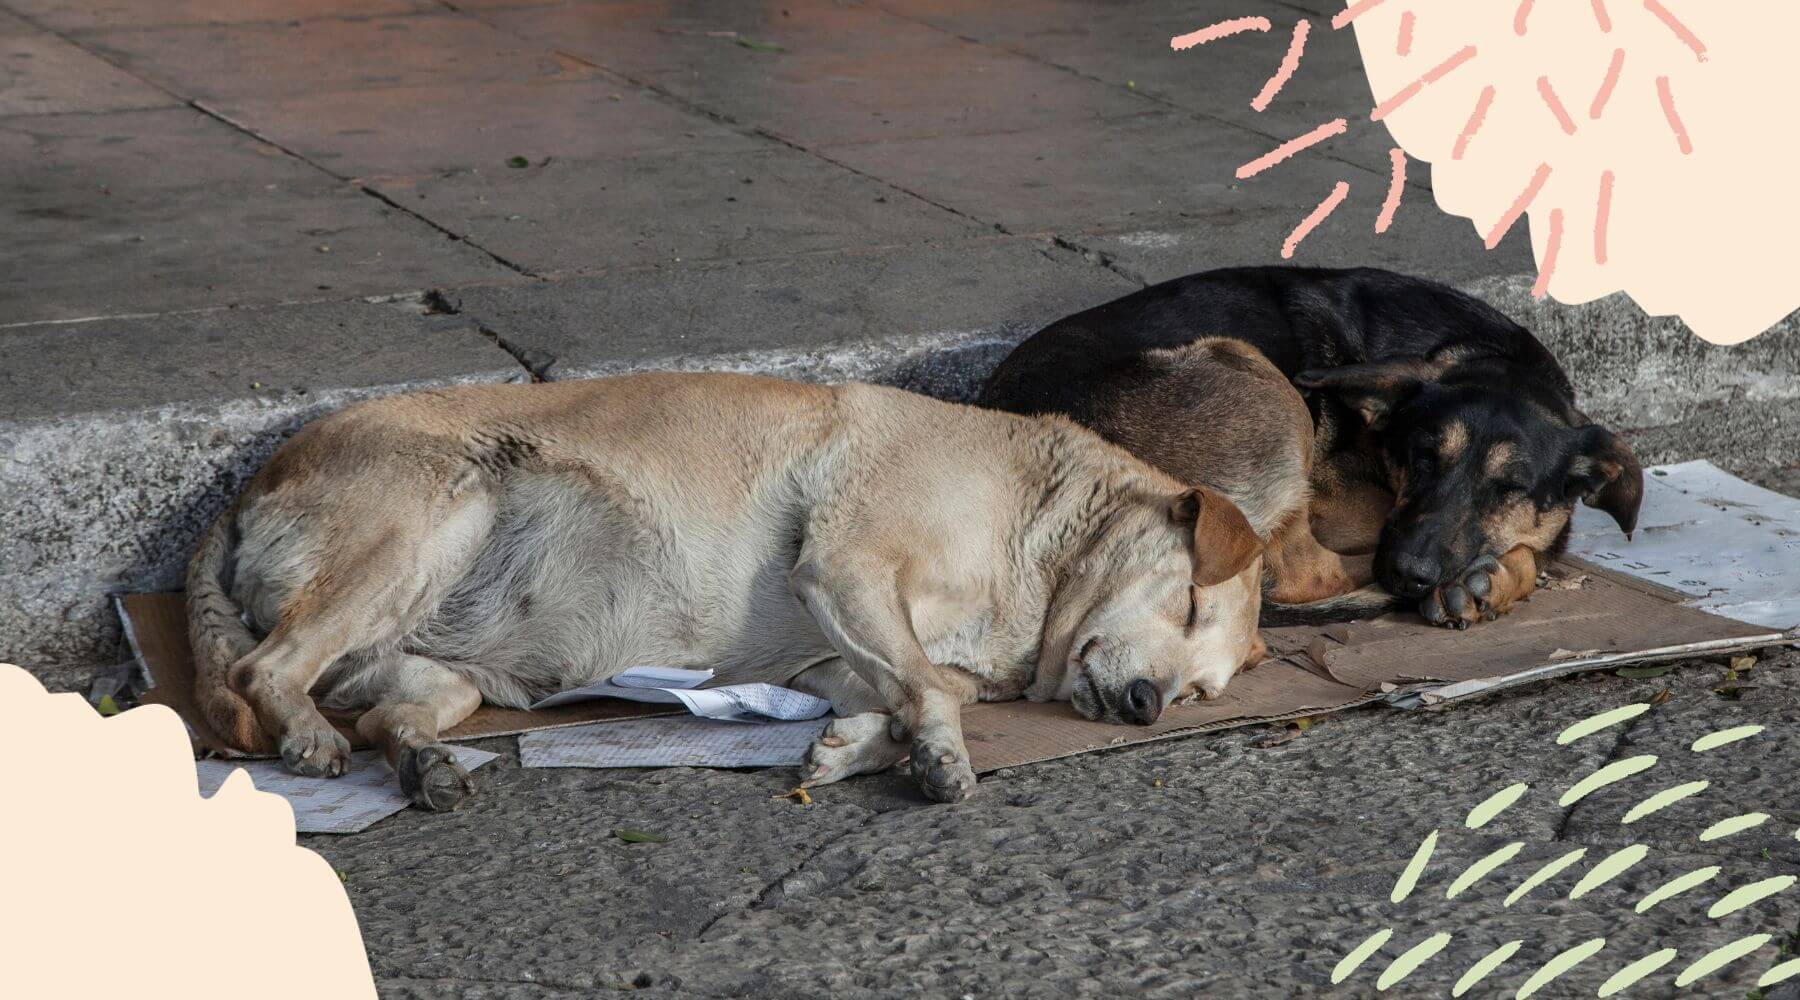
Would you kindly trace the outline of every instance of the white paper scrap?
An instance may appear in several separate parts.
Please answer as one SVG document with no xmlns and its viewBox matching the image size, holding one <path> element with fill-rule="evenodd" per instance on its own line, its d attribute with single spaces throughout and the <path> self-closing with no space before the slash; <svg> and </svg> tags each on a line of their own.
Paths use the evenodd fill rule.
<svg viewBox="0 0 1800 1000">
<path fill-rule="evenodd" d="M 617 698 L 647 703 L 682 704 L 696 716 L 732 722 L 800 721 L 820 718 L 830 710 L 830 702 L 789 688 L 763 683 L 750 683 L 707 688 L 697 686 L 712 678 L 712 671 L 662 667 L 634 667 L 604 681 L 551 695 L 531 705 L 533 710 L 597 698 Z"/>
<path fill-rule="evenodd" d="M 236 768 L 248 771 L 256 789 L 282 796 L 293 809 L 298 833 L 355 833 L 407 807 L 411 801 L 401 792 L 396 775 L 377 750 L 353 752 L 350 771 L 336 778 L 309 778 L 289 773 L 279 760 L 236 761 L 202 760 L 195 762 L 201 796 L 210 798 Z M 451 746 L 453 758 L 471 773 L 499 755 L 471 747 Z"/>
<path fill-rule="evenodd" d="M 1685 604 L 1722 616 L 1783 630 L 1800 623 L 1800 501 L 1747 483 L 1702 460 L 1646 469 L 1644 495 L 1634 540 L 1626 541 L 1608 514 L 1578 505 L 1568 551 L 1607 568 L 1640 577 L 1694 597 Z"/>
<path fill-rule="evenodd" d="M 591 768 L 692 766 L 732 768 L 800 765 L 808 748 L 824 732 L 824 721 L 775 722 L 758 726 L 741 726 L 708 719 L 671 717 L 665 718 L 598 723 L 531 732 L 519 736 L 520 759 L 522 767 L 586 767 Z"/>
</svg>

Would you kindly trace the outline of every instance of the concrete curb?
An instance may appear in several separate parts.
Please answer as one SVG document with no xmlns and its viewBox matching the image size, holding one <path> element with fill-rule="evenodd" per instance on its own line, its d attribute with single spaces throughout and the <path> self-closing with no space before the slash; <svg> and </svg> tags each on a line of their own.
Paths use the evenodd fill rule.
<svg viewBox="0 0 1800 1000">
<path fill-rule="evenodd" d="M 497 371 L 287 395 L 89 412 L 55 418 L 0 421 L 0 563 L 0 660 L 19 662 L 53 689 L 77 688 L 95 665 L 119 661 L 119 626 L 106 597 L 112 592 L 177 588 L 194 541 L 280 442 L 307 421 L 360 399 L 449 384 L 519 379 L 522 371 Z M 1800 313 L 1747 344 L 1725 349 L 1703 343 L 1676 320 L 1648 318 L 1622 295 L 1575 307 L 1531 299 L 1529 275 L 1478 281 L 1467 288 L 1533 329 L 1565 363 L 1591 416 L 1627 433 L 1646 463 L 1706 457 L 1738 473 L 1800 462 Z M 811 350 L 767 350 L 608 361 L 593 358 L 552 371 L 552 377 L 579 377 L 658 368 L 757 372 L 813 381 L 866 380 L 901 386 L 947 399 L 967 400 L 1010 347 L 1042 323 L 1020 318 L 980 328 L 922 330 Z"/>
</svg>

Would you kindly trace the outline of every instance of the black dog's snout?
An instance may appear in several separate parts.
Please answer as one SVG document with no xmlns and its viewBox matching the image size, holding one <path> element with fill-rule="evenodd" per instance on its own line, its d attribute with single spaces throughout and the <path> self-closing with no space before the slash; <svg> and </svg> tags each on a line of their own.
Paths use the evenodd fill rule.
<svg viewBox="0 0 1800 1000">
<path fill-rule="evenodd" d="M 1418 599 L 1438 583 L 1442 569 L 1441 565 L 1435 560 L 1406 553 L 1397 553 L 1393 559 L 1391 588 L 1402 597 Z"/>
<path fill-rule="evenodd" d="M 1124 719 L 1135 724 L 1148 725 L 1156 721 L 1162 709 L 1162 700 L 1161 693 L 1154 683 L 1144 679 L 1140 679 L 1131 683 L 1126 690 L 1120 712 Z"/>
</svg>

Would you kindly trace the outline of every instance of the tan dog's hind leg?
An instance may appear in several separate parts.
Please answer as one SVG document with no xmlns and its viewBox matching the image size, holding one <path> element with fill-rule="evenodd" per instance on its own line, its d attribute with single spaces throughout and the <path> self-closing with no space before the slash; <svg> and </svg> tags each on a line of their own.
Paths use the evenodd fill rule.
<svg viewBox="0 0 1800 1000">
<path fill-rule="evenodd" d="M 1376 485 L 1353 481 L 1329 480 L 1323 484 L 1315 481 L 1315 492 L 1310 514 L 1312 535 L 1319 543 L 1332 552 L 1348 554 L 1372 554 L 1378 546 L 1381 529 L 1394 504 L 1394 494 Z"/>
<path fill-rule="evenodd" d="M 895 715 L 893 722 L 911 739 L 912 771 L 924 795 L 938 802 L 955 802 L 968 797 L 976 783 L 960 726 L 961 705 L 974 701 L 977 692 L 966 676 L 940 670 L 928 660 L 902 604 L 894 568 L 880 560 L 834 553 L 804 558 L 789 577 L 794 591 L 820 626 L 824 634 L 860 677 L 876 690 Z"/>
<path fill-rule="evenodd" d="M 1537 552 L 1525 546 L 1517 546 L 1497 559 L 1489 555 L 1479 559 L 1468 568 L 1460 579 L 1440 586 L 1425 599 L 1420 613 L 1433 624 L 1460 629 L 1481 620 L 1491 620 L 1510 611 L 1514 604 L 1530 595 L 1536 585 L 1538 566 Z"/>
<path fill-rule="evenodd" d="M 860 774 L 882 772 L 908 759 L 910 747 L 903 741 L 894 739 L 890 731 L 892 718 L 879 694 L 838 657 L 812 666 L 788 682 L 788 686 L 830 701 L 838 718 L 832 721 L 808 752 L 801 770 L 801 787 L 815 787 Z"/>
<path fill-rule="evenodd" d="M 399 779 L 401 790 L 416 804 L 434 811 L 451 811 L 475 789 L 467 771 L 454 761 L 449 748 L 439 740 L 440 733 L 467 718 L 480 704 L 483 696 L 471 681 L 434 660 L 405 653 L 380 666 L 381 675 L 372 679 L 377 691 L 375 705 L 359 717 L 356 726 L 361 739 L 380 748 Z"/>
<path fill-rule="evenodd" d="M 1302 510 L 1274 534 L 1265 550 L 1265 565 L 1273 585 L 1267 598 L 1280 604 L 1304 604 L 1347 593 L 1372 582 L 1372 557 L 1365 555 L 1343 555 L 1326 548 L 1315 538 L 1308 514 Z"/>
</svg>

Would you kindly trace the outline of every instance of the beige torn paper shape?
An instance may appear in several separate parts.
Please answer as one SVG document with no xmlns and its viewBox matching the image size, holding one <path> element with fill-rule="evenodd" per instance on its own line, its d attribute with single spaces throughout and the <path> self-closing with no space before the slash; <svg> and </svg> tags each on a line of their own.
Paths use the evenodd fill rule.
<svg viewBox="0 0 1800 1000">
<path fill-rule="evenodd" d="M 351 770 L 337 778 L 305 777 L 289 773 L 281 763 L 270 760 L 231 762 L 212 760 L 195 762 L 200 794 L 209 799 L 236 769 L 246 770 L 257 790 L 277 795 L 288 802 L 294 813 L 296 832 L 342 834 L 361 832 L 376 822 L 407 807 L 411 802 L 399 788 L 397 776 L 376 751 L 360 751 L 352 755 Z M 474 747 L 452 747 L 453 759 L 471 773 L 500 755 Z"/>
</svg>

